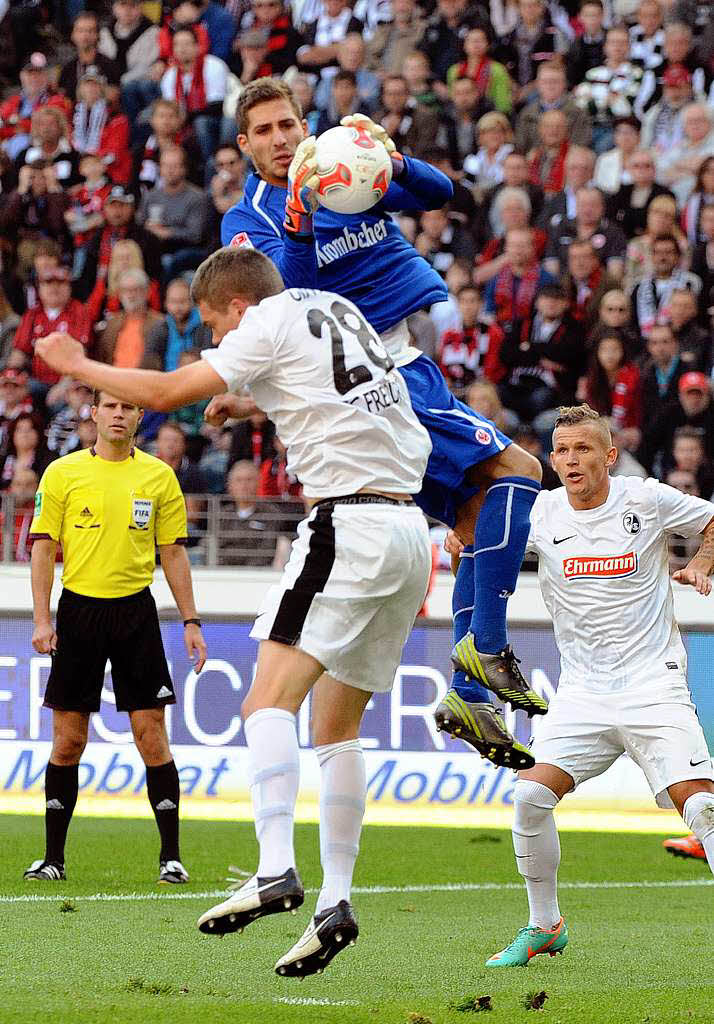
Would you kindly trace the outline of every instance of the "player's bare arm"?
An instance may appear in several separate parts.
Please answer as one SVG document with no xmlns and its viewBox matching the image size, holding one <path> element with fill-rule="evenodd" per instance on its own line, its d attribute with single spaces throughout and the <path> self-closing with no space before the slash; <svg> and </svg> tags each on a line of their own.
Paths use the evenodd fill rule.
<svg viewBox="0 0 714 1024">
<path fill-rule="evenodd" d="M 180 544 L 159 545 L 159 552 L 161 565 L 177 606 L 180 615 L 183 621 L 194 619 L 198 619 L 194 598 L 189 562 L 185 547 Z M 194 664 L 194 671 L 199 674 L 205 663 L 207 650 L 201 627 L 194 622 L 190 622 L 184 626 L 184 641 L 189 657 Z"/>
<path fill-rule="evenodd" d="M 31 556 L 31 575 L 33 602 L 33 616 L 34 626 L 32 638 L 32 646 L 39 654 L 48 654 L 57 649 L 57 637 L 50 613 L 50 596 L 54 578 L 54 569 L 57 546 L 57 542 L 49 538 L 38 538 L 33 544 Z"/>
<path fill-rule="evenodd" d="M 686 566 L 672 574 L 673 579 L 682 584 L 694 587 L 698 593 L 704 596 L 708 596 L 712 590 L 711 575 L 714 570 L 714 518 L 702 533 L 702 539 L 699 549 Z"/>
<path fill-rule="evenodd" d="M 243 420 L 262 412 L 249 395 L 239 395 L 231 393 L 227 393 L 213 397 L 204 411 L 204 418 L 208 425 L 222 427 L 228 419 Z"/>
<path fill-rule="evenodd" d="M 204 361 L 192 363 L 169 373 L 151 370 L 125 369 L 106 365 L 86 357 L 81 343 L 65 333 L 54 332 L 37 342 L 36 353 L 60 374 L 66 374 L 83 381 L 91 387 L 106 391 L 120 399 L 161 412 L 167 412 L 226 391 L 225 381 Z"/>
</svg>

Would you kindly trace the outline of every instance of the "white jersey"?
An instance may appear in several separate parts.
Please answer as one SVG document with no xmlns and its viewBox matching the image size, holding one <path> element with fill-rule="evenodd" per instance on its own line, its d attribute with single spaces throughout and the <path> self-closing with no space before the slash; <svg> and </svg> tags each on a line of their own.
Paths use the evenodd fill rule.
<svg viewBox="0 0 714 1024">
<path fill-rule="evenodd" d="M 352 303 L 336 294 L 308 289 L 292 289 L 265 299 L 247 310 L 238 328 L 226 334 L 217 348 L 203 351 L 202 356 L 233 391 L 247 385 L 257 405 L 274 421 L 278 435 L 287 449 L 288 470 L 301 481 L 306 497 L 338 497 L 365 489 L 409 495 L 419 492 L 431 446 L 430 438 L 415 416 L 404 381 L 373 330 Z"/>
<path fill-rule="evenodd" d="M 561 656 L 561 683 L 583 688 L 614 691 L 664 677 L 670 671 L 686 672 L 686 654 L 673 613 L 673 597 L 669 578 L 667 538 L 671 533 L 691 538 L 700 534 L 714 517 L 714 504 L 685 494 L 655 480 L 632 477 L 611 478 L 606 503 L 590 511 L 572 509 L 564 487 L 539 493 L 532 511 L 528 549 L 539 555 L 539 577 L 544 600 L 553 620 L 556 640 Z"/>
</svg>

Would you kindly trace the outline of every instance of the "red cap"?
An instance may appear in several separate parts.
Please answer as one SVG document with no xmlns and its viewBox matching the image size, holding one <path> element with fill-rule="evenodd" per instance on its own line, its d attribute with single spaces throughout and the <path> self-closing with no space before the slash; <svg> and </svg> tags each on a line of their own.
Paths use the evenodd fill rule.
<svg viewBox="0 0 714 1024">
<path fill-rule="evenodd" d="M 710 378 L 705 374 L 699 371 L 690 371 L 682 375 L 679 381 L 678 388 L 680 393 L 694 390 L 705 393 L 710 391 Z"/>
<path fill-rule="evenodd" d="M 666 69 L 663 75 L 663 84 L 666 86 L 672 86 L 677 87 L 691 84 L 692 76 L 689 70 L 682 64 L 673 64 Z"/>
</svg>

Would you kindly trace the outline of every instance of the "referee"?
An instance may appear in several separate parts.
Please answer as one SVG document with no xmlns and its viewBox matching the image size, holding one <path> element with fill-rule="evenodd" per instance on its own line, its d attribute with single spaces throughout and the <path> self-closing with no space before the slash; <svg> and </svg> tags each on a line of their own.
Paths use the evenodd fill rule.
<svg viewBox="0 0 714 1024">
<path fill-rule="evenodd" d="M 106 662 L 110 661 L 117 709 L 128 712 L 135 744 L 146 766 L 147 791 L 161 837 L 159 883 L 181 883 L 189 880 L 179 853 L 179 780 L 165 728 L 164 707 L 176 701 L 164 653 L 156 608 L 150 589 L 158 544 L 161 564 L 184 622 L 184 640 L 197 672 L 204 666 L 206 648 L 195 608 L 189 563 L 184 546 L 187 534 L 185 502 L 174 472 L 166 464 L 132 446 L 144 410 L 102 392 L 95 392 L 91 414 L 98 432 L 95 446 L 55 460 L 45 471 L 36 494 L 31 536 L 34 541 L 31 559 L 34 622 L 33 649 L 53 657 L 43 705 L 53 710 L 53 745 L 46 771 L 45 855 L 24 873 L 25 880 L 65 880 L 64 850 L 67 832 L 78 794 L 78 766 L 87 741 L 90 714 L 99 710 Z M 63 590 L 58 603 L 56 629 L 52 623 L 49 607 L 58 542 L 63 551 Z"/>
</svg>

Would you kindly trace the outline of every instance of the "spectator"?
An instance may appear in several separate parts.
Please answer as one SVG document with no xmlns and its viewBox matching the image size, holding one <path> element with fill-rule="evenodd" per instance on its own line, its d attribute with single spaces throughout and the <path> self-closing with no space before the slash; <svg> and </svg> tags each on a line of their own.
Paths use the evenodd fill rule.
<svg viewBox="0 0 714 1024">
<path fill-rule="evenodd" d="M 669 472 L 679 471 L 694 474 L 698 490 L 700 494 L 711 496 L 714 489 L 714 465 L 711 459 L 707 457 L 704 446 L 704 431 L 700 428 L 685 425 L 675 429 L 672 448 L 672 461 L 673 465 Z"/>
<path fill-rule="evenodd" d="M 166 290 L 165 306 L 166 314 L 165 318 L 155 324 L 148 337 L 145 354 L 145 362 L 165 372 L 173 371 L 178 367 L 181 354 L 186 351 L 201 350 L 212 346 L 211 330 L 203 325 L 199 312 L 193 305 L 191 300 L 190 287 L 184 278 L 176 278 L 169 283 Z"/>
<path fill-rule="evenodd" d="M 520 424 L 512 434 L 512 441 L 539 460 L 542 471 L 541 488 L 545 490 L 552 490 L 561 486 L 559 478 L 553 469 L 548 458 L 545 453 L 546 449 L 543 444 L 538 432 L 529 424 Z M 528 566 L 524 565 L 521 571 L 529 571 Z M 550 452 L 551 442 L 549 437 L 547 448 Z"/>
<path fill-rule="evenodd" d="M 504 65 L 490 57 L 492 41 L 486 26 L 480 26 L 469 29 L 463 39 L 464 60 L 451 66 L 447 74 L 447 81 L 449 85 L 457 78 L 469 78 L 474 82 L 478 98 L 489 102 L 496 111 L 509 116 L 513 106 L 513 84 Z"/>
<path fill-rule="evenodd" d="M 281 0 L 252 0 L 250 15 L 243 18 L 242 27 L 249 29 L 235 40 L 233 47 L 238 49 L 239 56 L 227 61 L 241 82 L 245 83 L 259 77 L 282 76 L 288 69 L 296 64 L 297 52 L 303 41 L 302 37 L 293 26 L 289 9 L 285 8 Z M 254 36 L 258 47 L 251 49 L 252 57 L 245 52 L 248 34 Z"/>
<path fill-rule="evenodd" d="M 471 264 L 463 261 L 455 260 L 446 271 L 444 278 L 447 289 L 447 299 L 431 305 L 428 315 L 433 326 L 435 340 L 441 338 L 446 331 L 461 331 L 463 324 L 458 299 L 458 294 L 462 288 L 472 284 Z M 431 358 L 436 358 L 436 350 Z"/>
<path fill-rule="evenodd" d="M 305 43 L 297 50 L 297 60 L 300 68 L 319 76 L 322 82 L 328 82 L 337 70 L 339 44 L 348 34 L 355 33 L 362 34 L 363 23 L 355 18 L 352 9 L 347 0 L 321 0 L 319 15 L 315 20 L 301 26 Z"/>
<path fill-rule="evenodd" d="M 581 333 L 576 322 L 568 312 L 568 298 L 561 285 L 546 285 L 537 293 L 534 316 L 516 320 L 501 346 L 500 359 L 508 372 L 499 387 L 502 403 L 517 415 L 521 422 L 533 422 L 537 430 L 552 428 L 552 422 L 539 421 L 543 413 L 558 406 L 571 404 L 574 397 L 577 381 L 584 369 L 584 347 Z"/>
<path fill-rule="evenodd" d="M 536 296 L 544 285 L 555 283 L 553 278 L 536 260 L 533 232 L 529 230 L 511 230 L 506 234 L 505 247 L 507 263 L 488 284 L 485 294 L 484 308 L 486 313 L 494 317 L 504 331 L 509 329 L 511 322 L 515 319 L 523 319 L 531 316 Z"/>
<path fill-rule="evenodd" d="M 144 15 L 140 0 L 115 0 L 112 7 L 114 18 L 99 31 L 99 50 L 117 64 L 120 77 L 122 106 L 133 125 L 141 111 L 159 96 L 159 82 L 166 65 L 159 61 L 159 28 Z"/>
<path fill-rule="evenodd" d="M 54 331 L 61 331 L 69 334 L 87 348 L 91 348 L 92 334 L 92 324 L 82 303 L 71 297 L 70 271 L 63 266 L 44 272 L 38 286 L 38 305 L 28 310 L 22 318 L 15 337 L 14 346 L 7 365 L 22 369 L 28 369 L 39 391 L 46 392 L 47 388 L 59 380 L 59 375 L 33 352 L 36 340 Z"/>
<path fill-rule="evenodd" d="M 421 215 L 420 230 L 415 242 L 415 247 L 437 272 L 444 275 L 451 264 L 457 259 L 472 263 L 475 253 L 471 236 L 459 223 L 449 216 L 447 208 L 428 210 Z"/>
<path fill-rule="evenodd" d="M 603 297 L 617 286 L 616 279 L 607 273 L 600 261 L 599 255 L 589 240 L 574 240 L 567 249 L 567 271 L 563 278 L 563 282 L 570 305 L 570 311 L 575 320 L 582 325 L 587 336 L 596 322 Z"/>
<path fill-rule="evenodd" d="M 463 54 L 462 43 L 467 31 L 475 27 L 487 27 L 488 18 L 478 7 L 471 6 L 467 0 L 437 0 L 436 9 L 428 21 L 419 48 L 426 54 L 435 77 L 442 82 L 446 82 L 449 68 L 462 59 Z"/>
<path fill-rule="evenodd" d="M 599 303 L 597 320 L 590 328 L 587 333 L 587 342 L 590 347 L 606 333 L 616 332 L 624 342 L 629 358 L 639 357 L 642 353 L 643 343 L 641 336 L 632 326 L 631 322 L 632 306 L 625 293 L 618 288 L 614 288 L 603 293 Z"/>
<path fill-rule="evenodd" d="M 541 122 L 545 113 L 556 110 L 561 111 L 565 116 L 567 128 L 566 136 L 572 145 L 578 145 L 586 147 L 590 144 L 592 129 L 589 116 L 574 100 L 567 92 L 567 83 L 565 71 L 560 64 L 552 61 L 539 64 L 536 79 L 536 97 L 522 109 L 516 120 L 515 137 L 516 147 L 522 152 L 527 153 L 542 143 Z"/>
<path fill-rule="evenodd" d="M 189 461 L 186 454 L 186 435 L 179 424 L 171 420 L 164 420 L 158 429 L 154 454 L 173 469 L 186 502 L 187 516 L 189 531 L 188 547 L 197 547 L 199 540 L 199 536 L 203 524 L 202 513 L 202 503 L 197 496 L 207 492 L 203 476 L 197 465 Z"/>
<path fill-rule="evenodd" d="M 683 141 L 684 134 L 681 114 L 684 108 L 692 101 L 691 74 L 684 65 L 672 65 L 664 72 L 662 97 L 643 114 L 642 121 L 641 145 L 653 151 L 658 159 Z"/>
<path fill-rule="evenodd" d="M 442 83 L 436 82 L 430 68 L 428 59 L 423 52 L 416 50 L 406 55 L 401 73 L 407 82 L 410 95 L 420 104 L 438 112 L 441 108 L 444 91 Z"/>
<path fill-rule="evenodd" d="M 235 462 L 227 475 L 227 490 L 231 501 L 222 507 L 219 530 L 219 563 L 223 565 L 276 567 L 277 543 L 279 537 L 285 533 L 284 512 L 278 504 L 259 500 L 258 493 L 260 470 L 250 461 Z"/>
<path fill-rule="evenodd" d="M 482 115 L 475 126 L 478 140 L 478 147 L 472 145 L 472 152 L 464 156 L 463 169 L 467 179 L 474 187 L 478 196 L 502 183 L 504 176 L 503 164 L 506 158 L 513 150 L 512 134 L 509 122 L 505 115 L 496 110 Z M 460 131 L 461 125 L 453 122 L 446 127 L 447 142 L 451 147 L 452 161 L 454 156 L 458 157 L 458 136 L 468 139 L 470 133 L 473 144 L 473 133 Z M 468 146 L 468 141 L 464 141 L 464 148 Z"/>
<path fill-rule="evenodd" d="M 179 147 L 163 149 L 160 159 L 161 187 L 156 187 L 142 197 L 137 218 L 152 238 L 152 244 L 160 251 L 164 282 L 170 280 L 186 270 L 197 267 L 206 253 L 202 247 L 207 225 L 207 209 L 206 196 L 198 189 L 186 182 L 186 153 Z M 188 33 L 181 33 L 187 39 Z"/>
<path fill-rule="evenodd" d="M 709 73 L 701 66 L 693 44 L 693 34 L 691 28 L 684 22 L 673 20 L 668 23 L 664 29 L 663 60 L 657 67 L 647 70 L 644 75 L 635 108 L 636 115 L 641 116 L 660 100 L 668 71 L 673 68 L 688 70 L 695 97 L 702 100 L 708 91 L 711 79 Z"/>
<path fill-rule="evenodd" d="M 691 103 L 682 110 L 682 123 L 684 134 L 682 141 L 669 152 L 661 156 L 658 169 L 658 177 L 663 184 L 670 185 L 680 208 L 685 206 L 696 184 L 696 178 L 700 165 L 704 158 L 714 155 L 714 129 L 712 125 L 712 113 L 705 103 Z"/>
<path fill-rule="evenodd" d="M 621 433 L 623 443 L 628 450 L 636 450 L 640 444 L 643 412 L 640 372 L 636 365 L 628 360 L 623 343 L 618 334 L 612 333 L 601 336 L 592 354 L 589 370 L 585 379 L 584 400 L 602 415 L 611 416 L 615 426 Z"/>
<path fill-rule="evenodd" d="M 182 429 L 186 437 L 187 446 L 186 447 L 187 455 L 191 461 L 196 462 L 207 440 L 203 435 L 204 416 L 209 400 L 203 399 L 190 404 L 185 405 L 170 414 L 169 421 L 177 423 Z M 190 348 L 182 350 L 178 357 L 177 369 L 198 361 L 201 357 L 199 349 Z M 204 490 L 208 489 L 207 482 L 204 475 Z"/>
<path fill-rule="evenodd" d="M 340 124 L 342 118 L 361 110 L 358 92 L 356 76 L 352 71 L 339 70 L 330 81 L 330 90 L 325 107 L 321 110 L 316 131 L 318 135 Z"/>
<path fill-rule="evenodd" d="M 132 191 L 140 195 L 159 184 L 159 160 L 163 149 L 181 145 L 187 155 L 187 165 L 190 170 L 188 177 L 192 184 L 202 186 L 204 178 L 203 160 L 190 128 L 186 128 L 184 115 L 176 102 L 159 98 L 152 104 L 150 119 L 151 133 L 147 139 L 134 147 L 132 153 Z"/>
<path fill-rule="evenodd" d="M 275 437 L 275 453 L 272 459 L 266 459 L 261 466 L 258 490 L 259 498 L 278 498 L 285 502 L 292 500 L 298 511 L 298 519 L 302 517 L 304 507 L 301 500 L 302 496 L 302 487 L 298 479 L 288 471 L 285 446 Z M 283 514 L 289 506 L 283 505 Z"/>
<path fill-rule="evenodd" d="M 64 116 L 71 111 L 71 103 L 50 85 L 47 60 L 44 54 L 35 51 L 28 59 L 20 72 L 20 91 L 10 97 L 0 104 L 0 140 L 3 149 L 12 160 L 31 143 L 31 120 L 36 111 L 44 107 L 53 107 L 59 109 Z"/>
<path fill-rule="evenodd" d="M 481 205 L 479 221 L 475 228 L 478 237 L 486 240 L 493 234 L 501 234 L 504 226 L 499 222 L 496 210 L 495 202 L 501 190 L 506 187 L 525 189 L 530 201 L 532 218 L 538 218 L 541 213 L 544 199 L 542 189 L 538 186 L 532 185 L 529 181 L 529 171 L 526 159 L 523 155 L 512 151 L 504 158 L 502 166 L 503 174 L 503 183 L 490 190 L 484 194 Z"/>
<path fill-rule="evenodd" d="M 616 119 L 631 117 L 635 110 L 635 104 L 642 78 L 642 69 L 629 59 L 629 34 L 625 27 L 613 27 L 607 33 L 605 44 L 605 60 L 604 64 L 587 72 L 584 81 L 574 89 L 575 100 L 592 117 L 593 135 L 592 147 L 598 155 L 612 148 L 614 137 L 614 126 Z"/>
<path fill-rule="evenodd" d="M 543 207 L 538 222 L 540 226 L 546 229 L 555 229 L 565 220 L 574 219 L 576 215 L 576 197 L 578 190 L 591 184 L 595 165 L 595 154 L 590 150 L 580 146 L 569 146 L 564 160 L 564 181 L 562 189 L 548 198 Z"/>
<path fill-rule="evenodd" d="M 567 120 L 562 110 L 553 109 L 545 112 L 541 117 L 539 123 L 539 144 L 530 152 L 528 158 L 530 183 L 540 186 L 543 190 L 546 201 L 553 196 L 561 192 L 564 184 L 565 162 L 569 146 Z"/>
<path fill-rule="evenodd" d="M 242 199 L 245 176 L 245 164 L 238 148 L 233 144 L 219 146 L 214 157 L 214 164 L 216 171 L 209 184 L 210 203 L 209 216 L 209 231 L 216 248 L 220 247 L 220 223 L 224 214 Z"/>
<path fill-rule="evenodd" d="M 173 62 L 161 78 L 161 93 L 164 99 L 175 100 L 193 129 L 205 163 L 210 160 L 217 145 L 220 131 L 223 103 L 226 97 L 228 77 L 228 69 L 225 63 L 211 54 L 201 55 L 195 33 L 190 29 L 180 29 L 173 36 Z"/>
<path fill-rule="evenodd" d="M 65 403 L 50 419 L 47 434 L 47 447 L 54 457 L 64 456 L 77 447 L 77 437 L 76 433 L 80 418 L 87 418 L 90 414 L 92 402 L 92 390 L 80 380 L 70 380 L 59 382 L 56 388 L 64 387 Z"/>
<path fill-rule="evenodd" d="M 145 271 L 143 251 L 139 244 L 132 238 L 124 238 L 118 240 L 112 248 L 106 273 L 99 277 L 87 302 L 87 308 L 91 321 L 99 327 L 103 327 L 103 322 L 122 310 L 119 294 L 119 283 L 122 275 L 127 269 Z M 161 311 L 161 299 L 158 281 L 150 278 L 149 291 L 149 306 L 156 311 Z"/>
<path fill-rule="evenodd" d="M 696 295 L 689 289 L 675 289 L 670 296 L 669 305 L 669 324 L 678 343 L 682 362 L 687 370 L 695 369 L 709 374 L 712 368 L 713 354 L 710 332 L 697 322 L 698 312 Z"/>
<path fill-rule="evenodd" d="M 213 494 L 223 494 L 225 490 L 225 484 L 232 437 L 232 433 L 230 427 L 217 428 L 209 427 L 204 424 L 203 430 L 210 442 L 205 449 L 200 459 L 199 468 L 204 479 L 207 492 Z"/>
<path fill-rule="evenodd" d="M 679 380 L 686 368 L 680 357 L 680 346 L 670 324 L 662 323 L 653 326 L 647 339 L 646 347 L 649 358 L 644 367 L 642 374 L 642 397 L 645 414 L 649 415 L 666 404 L 676 401 Z"/>
<path fill-rule="evenodd" d="M 73 125 L 73 146 L 78 153 L 98 155 L 102 160 L 114 184 L 128 185 L 131 169 L 131 156 L 129 148 L 129 124 L 127 118 L 106 99 L 106 80 L 96 66 L 89 66 L 83 73 L 77 87 L 77 102 L 75 107 Z"/>
<path fill-rule="evenodd" d="M 364 66 L 366 55 L 366 49 L 363 37 L 357 33 L 348 33 L 337 46 L 337 57 L 339 70 L 348 72 L 354 75 L 355 80 L 358 109 L 366 114 L 375 110 L 379 101 L 381 84 L 378 76 Z M 320 81 L 315 94 L 315 103 L 319 109 L 325 110 L 329 107 L 330 91 L 330 82 Z"/>
<path fill-rule="evenodd" d="M 561 31 L 553 25 L 545 0 L 518 0 L 518 16 L 516 27 L 501 40 L 494 53 L 495 58 L 504 64 L 511 78 L 518 88 L 514 100 L 527 103 L 533 97 L 539 64 L 553 60 L 554 54 L 566 54 L 570 45 Z"/>
<path fill-rule="evenodd" d="M 604 19 L 604 12 L 601 0 L 587 0 L 580 6 L 579 17 L 584 30 L 570 46 L 567 57 L 567 70 L 568 86 L 572 89 L 585 79 L 587 72 L 602 65 L 605 59 L 604 49 L 605 33 L 603 29 Z"/>
<path fill-rule="evenodd" d="M 4 368 L 12 348 L 14 335 L 20 320 L 18 314 L 14 311 L 2 286 L 0 284 L 0 375 Z"/>
<path fill-rule="evenodd" d="M 229 467 L 239 461 L 251 461 L 258 469 L 266 459 L 272 459 L 275 449 L 274 443 L 275 433 L 274 425 L 267 418 L 264 413 L 259 412 L 235 424 L 232 429 L 232 439 L 229 460 Z"/>
<path fill-rule="evenodd" d="M 664 195 L 674 199 L 669 189 L 655 181 L 655 160 L 653 154 L 647 150 L 637 149 L 630 155 L 627 166 L 631 182 L 621 185 L 607 201 L 607 213 L 610 220 L 621 228 L 626 238 L 631 239 L 646 232 L 649 203 L 657 196 Z"/>
<path fill-rule="evenodd" d="M 175 16 L 179 7 L 187 8 L 187 16 L 192 24 L 197 22 L 207 30 L 210 49 L 210 53 L 225 62 L 229 61 L 237 31 L 237 24 L 234 18 L 224 5 L 213 0 L 191 0 L 178 5 L 174 12 Z"/>
<path fill-rule="evenodd" d="M 7 451 L 9 427 L 20 414 L 33 412 L 33 404 L 28 387 L 28 376 L 26 372 L 12 367 L 6 367 L 0 371 L 0 459 L 4 459 Z"/>
<path fill-rule="evenodd" d="M 631 292 L 643 278 L 651 276 L 653 272 L 652 253 L 652 241 L 661 235 L 673 235 L 677 241 L 680 253 L 684 255 L 686 248 L 686 240 L 677 223 L 677 214 L 676 203 L 672 194 L 660 194 L 651 200 L 646 212 L 645 233 L 634 238 L 628 243 L 626 259 L 626 265 L 624 282 L 626 291 Z"/>
<path fill-rule="evenodd" d="M 414 0 L 393 0 L 392 7 L 393 21 L 378 24 L 371 38 L 367 42 L 367 50 L 366 67 L 373 72 L 383 71 L 386 75 L 400 74 L 406 57 L 420 45 L 427 24 Z"/>
<path fill-rule="evenodd" d="M 701 219 L 702 211 L 709 206 L 714 206 L 714 155 L 704 159 L 699 166 L 694 189 L 690 196 L 682 213 L 682 220 L 689 244 L 693 246 L 702 240 L 701 227 Z"/>
<path fill-rule="evenodd" d="M 50 183 L 62 189 L 70 188 L 79 183 L 79 153 L 74 149 L 67 136 L 67 122 L 64 112 L 57 107 L 45 106 L 36 111 L 32 116 L 30 145 L 17 156 L 16 165 L 19 171 L 23 165 L 31 165 L 41 160 L 53 168 L 55 181 Z"/>
<path fill-rule="evenodd" d="M 503 408 L 498 393 L 496 385 L 484 377 L 473 382 L 467 390 L 466 404 L 477 413 L 482 415 L 491 421 L 502 432 L 511 435 L 518 423 L 509 412 Z"/>
<path fill-rule="evenodd" d="M 619 280 L 623 276 L 626 241 L 620 229 L 606 220 L 604 199 L 600 190 L 590 187 L 583 187 L 576 194 L 576 218 L 566 220 L 561 224 L 550 230 L 546 254 L 545 266 L 554 275 L 560 272 L 567 264 L 567 250 L 575 240 L 589 242 L 597 252 L 599 261 L 603 263 L 611 276 Z"/>
<path fill-rule="evenodd" d="M 527 230 L 530 226 L 531 207 L 527 192 L 523 189 L 510 188 L 506 187 L 499 192 L 494 203 L 494 214 L 498 224 L 502 226 L 501 230 L 487 242 L 477 257 L 477 265 L 473 273 L 475 284 L 485 284 L 509 263 L 505 251 L 505 236 L 509 230 Z M 545 233 L 538 228 L 532 231 L 536 258 L 540 259 L 543 253 L 546 239 Z"/>
<path fill-rule="evenodd" d="M 314 91 L 311 82 L 311 76 L 298 73 L 293 76 L 291 80 L 291 86 L 293 93 L 299 104 L 308 127 L 308 134 L 312 135 L 316 134 L 317 125 L 319 117 L 319 113 L 316 108 L 314 102 Z"/>
<path fill-rule="evenodd" d="M 503 368 L 498 357 L 503 339 L 503 332 L 497 324 L 487 323 L 481 316 L 482 299 L 477 288 L 467 284 L 458 291 L 458 303 L 461 321 L 460 329 L 447 330 L 442 335 L 439 346 L 438 363 L 450 389 L 459 395 L 477 379 L 484 376 L 497 383 L 503 375 Z"/>
<path fill-rule="evenodd" d="M 12 554 L 13 562 L 30 562 L 31 543 L 29 539 L 30 526 L 34 517 L 34 497 L 39 481 L 39 476 L 32 468 L 24 466 L 17 466 L 7 491 L 15 499 Z M 4 525 L 4 507 L 0 514 L 0 530 Z"/>
<path fill-rule="evenodd" d="M 18 468 L 33 470 L 39 479 L 53 458 L 46 445 L 44 431 L 44 421 L 37 412 L 24 412 L 17 416 L 8 426 L 8 444 L 0 475 L 0 489 L 7 491 Z"/>
<path fill-rule="evenodd" d="M 638 64 L 645 70 L 657 70 L 664 61 L 664 31 L 662 27 L 662 8 L 658 0 L 642 0 L 637 10 L 637 23 L 630 28 L 630 53 L 632 61 Z"/>
<path fill-rule="evenodd" d="M 25 281 L 29 278 L 35 252 L 44 239 L 52 239 L 59 243 L 59 251 L 68 251 L 70 246 L 64 216 L 69 204 L 68 196 L 61 190 L 51 167 L 43 160 L 37 160 L 32 164 L 21 167 L 17 189 L 8 196 L 5 203 L 0 209 L 0 231 L 3 236 L 15 241 L 19 274 Z"/>
<path fill-rule="evenodd" d="M 629 164 L 630 159 L 637 149 L 640 141 L 640 122 L 633 116 L 616 119 L 614 123 L 614 148 L 600 155 L 597 159 L 593 180 L 593 184 L 607 194 L 614 195 L 624 184 L 630 184 L 632 180 L 630 175 Z"/>
<path fill-rule="evenodd" d="M 702 430 L 706 455 L 708 459 L 714 458 L 714 410 L 711 399 L 711 381 L 704 373 L 690 370 L 679 378 L 677 400 L 650 416 L 637 457 L 651 475 L 659 475 L 661 479 L 673 465 L 672 451 L 674 436 L 677 428 L 688 425 Z"/>
<path fill-rule="evenodd" d="M 65 221 L 72 236 L 74 248 L 73 279 L 78 278 L 82 275 L 86 253 L 86 249 L 92 238 L 104 223 L 102 211 L 104 204 L 112 188 L 112 184 L 104 173 L 104 162 L 98 154 L 85 154 L 80 161 L 80 173 L 85 182 L 73 189 L 71 195 L 72 205 L 64 214 Z"/>
<path fill-rule="evenodd" d="M 433 111 L 421 106 L 410 97 L 406 81 L 401 75 L 390 75 L 385 78 L 382 85 L 381 108 L 375 115 L 377 121 L 384 126 L 399 152 L 418 157 L 435 145 L 438 125 L 437 115 Z"/>
<path fill-rule="evenodd" d="M 58 83 L 60 89 L 73 103 L 76 99 L 76 92 L 78 83 L 85 71 L 91 66 L 97 67 L 108 83 L 114 86 L 118 85 L 121 72 L 117 63 L 98 50 L 99 36 L 99 25 L 97 15 L 92 11 L 83 10 L 75 18 L 72 26 L 71 39 L 77 54 L 62 66 Z"/>
<path fill-rule="evenodd" d="M 679 267 L 681 256 L 677 240 L 673 235 L 659 235 L 653 239 L 651 250 L 652 254 L 653 274 L 645 277 L 637 284 L 632 294 L 633 318 L 636 327 L 643 336 L 647 337 L 654 323 L 669 318 L 669 304 L 673 290 L 685 288 L 699 295 L 702 285 L 701 280 L 695 275 Z"/>
<path fill-rule="evenodd" d="M 694 247 L 692 254 L 692 269 L 702 281 L 701 304 L 703 314 L 710 318 L 714 315 L 714 207 L 705 207 L 701 212 L 699 230 L 701 238 Z"/>
<path fill-rule="evenodd" d="M 161 315 L 151 310 L 148 305 L 149 291 L 149 278 L 142 269 L 128 269 L 121 274 L 118 284 L 118 293 L 122 311 L 110 319 L 98 338 L 95 350 L 95 358 L 110 365 L 135 368 L 146 365 L 146 349 L 147 341 L 152 331 L 163 319 Z"/>
</svg>

